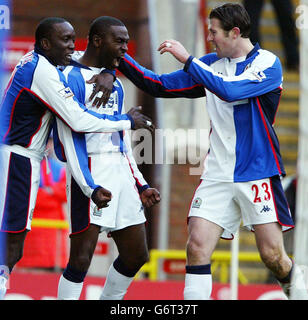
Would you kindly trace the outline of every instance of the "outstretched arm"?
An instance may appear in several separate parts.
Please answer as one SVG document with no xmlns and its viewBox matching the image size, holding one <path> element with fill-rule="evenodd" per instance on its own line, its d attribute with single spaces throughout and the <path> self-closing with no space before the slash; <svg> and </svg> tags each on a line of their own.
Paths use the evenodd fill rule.
<svg viewBox="0 0 308 320">
<path fill-rule="evenodd" d="M 182 70 L 179 70 L 172 73 L 159 75 L 148 69 L 142 66 L 126 53 L 122 60 L 118 69 L 131 81 L 140 89 L 152 96 L 166 98 L 197 98 L 206 96 L 203 84 L 198 84 L 192 77 Z M 98 107 L 102 104 L 106 104 L 112 91 L 114 79 L 114 75 L 111 71 L 107 73 L 103 72 L 94 76 L 87 83 L 96 83 L 96 88 L 91 97 L 92 103 Z M 100 97 L 95 99 L 94 95 L 100 90 Z"/>
<path fill-rule="evenodd" d="M 282 69 L 279 59 L 274 55 L 268 52 L 263 52 L 259 54 L 251 64 L 249 68 L 241 74 L 237 76 L 225 76 L 217 73 L 207 64 L 189 54 L 181 43 L 175 40 L 166 40 L 159 46 L 158 50 L 162 54 L 166 52 L 170 53 L 179 61 L 184 64 L 184 72 L 191 75 L 197 83 L 204 85 L 207 89 L 215 94 L 220 98 L 229 102 L 260 96 L 271 91 L 281 87 L 282 81 Z"/>
<path fill-rule="evenodd" d="M 187 98 L 197 98 L 205 96 L 205 91 L 203 85 L 198 83 L 188 74 L 181 70 L 166 74 L 159 75 L 152 71 L 142 66 L 126 53 L 124 57 L 121 61 L 119 68 L 120 71 L 140 89 L 149 94 L 155 97 L 174 98 L 184 97 Z"/>
</svg>

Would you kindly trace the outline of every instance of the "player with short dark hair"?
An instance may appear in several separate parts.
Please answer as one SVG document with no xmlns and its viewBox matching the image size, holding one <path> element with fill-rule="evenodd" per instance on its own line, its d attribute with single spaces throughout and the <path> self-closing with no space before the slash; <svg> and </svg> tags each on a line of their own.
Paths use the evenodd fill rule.
<svg viewBox="0 0 308 320">
<path fill-rule="evenodd" d="M 169 52 L 184 64 L 184 69 L 168 74 L 158 75 L 140 65 L 126 54 L 118 69 L 137 85 L 141 89 L 157 97 L 188 97 L 193 98 L 207 96 L 207 110 L 211 121 L 210 148 L 206 158 L 200 184 L 196 190 L 191 203 L 188 222 L 187 260 L 184 295 L 184 299 L 209 299 L 212 291 L 211 257 L 220 237 L 232 239 L 243 219 L 243 225 L 254 231 L 259 252 L 264 263 L 274 274 L 285 293 L 289 295 L 292 275 L 297 299 L 307 299 L 307 290 L 303 290 L 298 284 L 304 284 L 303 274 L 299 268 L 287 255 L 283 243 L 282 232 L 294 227 L 294 225 L 280 181 L 285 172 L 279 149 L 279 142 L 273 127 L 282 89 L 282 70 L 279 58 L 272 53 L 252 44 L 249 39 L 249 17 L 240 4 L 226 4 L 214 9 L 210 14 L 208 40 L 214 44 L 216 52 L 208 54 L 198 59 L 190 55 L 178 41 L 166 40 L 157 48 L 162 53 Z"/>
<path fill-rule="evenodd" d="M 109 234 L 115 241 L 119 254 L 110 267 L 100 299 L 105 300 L 122 300 L 135 275 L 148 259 L 148 252 L 145 227 L 144 207 L 148 208 L 160 201 L 160 196 L 157 190 L 149 187 L 138 168 L 133 156 L 127 130 L 114 133 L 95 133 L 85 134 L 72 132 L 69 127 L 57 119 L 57 130 L 60 141 L 55 141 L 55 146 L 59 148 L 58 156 L 63 160 L 67 160 L 67 192 L 69 220 L 71 227 L 70 241 L 71 245 L 69 261 L 59 281 L 58 292 L 58 299 L 75 300 L 79 299 L 85 277 L 89 268 L 96 245 L 99 233 L 103 231 Z M 85 52 L 75 54 L 75 58 L 79 62 L 79 66 L 68 66 L 63 72 L 72 91 L 88 108 L 102 114 L 116 115 L 125 113 L 124 100 L 124 87 L 118 78 L 114 83 L 112 93 L 107 104 L 98 108 L 90 104 L 89 97 L 92 93 L 93 86 L 85 81 L 106 68 L 116 69 L 127 50 L 127 44 L 129 40 L 128 32 L 124 24 L 115 18 L 103 16 L 95 19 L 90 28 L 88 45 Z M 102 184 L 108 189 L 112 191 L 112 198 L 107 207 L 98 210 L 94 202 L 89 199 L 92 190 L 89 181 L 93 179 L 98 184 Z M 153 130 L 153 125 L 148 128 Z"/>
<path fill-rule="evenodd" d="M 0 169 L 3 186 L 0 191 L 0 237 L 5 238 L 6 244 L 5 252 L 0 251 L 0 265 L 5 266 L 8 272 L 0 272 L 0 300 L 5 296 L 7 279 L 15 264 L 21 259 L 23 252 L 23 244 L 27 233 L 31 228 L 32 214 L 34 209 L 40 178 L 40 163 L 44 156 L 44 151 L 55 115 L 75 131 L 88 132 L 113 132 L 126 129 L 148 127 L 147 120 L 136 108 L 130 114 L 112 115 L 99 114 L 88 110 L 83 104 L 78 101 L 67 84 L 62 73 L 57 66 L 70 64 L 75 45 L 75 31 L 71 24 L 65 20 L 54 17 L 42 20 L 37 28 L 35 49 L 24 56 L 14 69 L 3 97 L 0 114 L 1 119 L 0 146 L 1 167 Z M 111 199 L 111 192 L 96 184 L 91 196 L 99 208 L 105 207 Z"/>
<path fill-rule="evenodd" d="M 40 42 L 44 39 L 49 39 L 52 35 L 52 31 L 54 27 L 55 24 L 60 24 L 68 22 L 63 18 L 59 17 L 49 17 L 44 19 L 38 24 L 38 25 L 35 32 L 35 46 L 39 48 L 42 48 L 42 43 Z"/>
<path fill-rule="evenodd" d="M 105 18 L 99 17 L 96 19 L 91 23 L 88 35 L 88 38 L 89 42 L 92 42 L 95 35 L 106 35 L 108 32 L 109 27 L 116 26 L 120 26 L 125 27 L 124 23 L 118 19 L 113 17 L 105 16 L 103 17 Z"/>
<path fill-rule="evenodd" d="M 248 38 L 250 34 L 251 27 L 250 18 L 247 12 L 243 6 L 238 4 L 226 4 L 215 8 L 210 12 L 209 19 L 213 19 L 214 18 L 219 20 L 221 25 L 222 29 L 227 33 L 233 29 L 234 27 L 238 27 L 240 29 L 240 33 L 242 38 Z"/>
</svg>

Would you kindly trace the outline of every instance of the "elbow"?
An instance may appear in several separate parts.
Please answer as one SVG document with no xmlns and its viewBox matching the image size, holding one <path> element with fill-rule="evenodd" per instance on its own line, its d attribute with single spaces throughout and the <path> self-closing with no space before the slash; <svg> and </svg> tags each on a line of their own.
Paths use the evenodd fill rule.
<svg viewBox="0 0 308 320">
<path fill-rule="evenodd" d="M 75 119 L 75 121 L 71 121 L 68 123 L 67 124 L 72 131 L 77 132 L 91 132 L 90 127 L 91 129 L 91 125 L 89 123 L 85 124 L 84 122 L 79 119 Z"/>
<path fill-rule="evenodd" d="M 82 132 L 85 130 L 83 130 L 84 128 L 78 124 L 78 121 L 68 124 L 71 130 L 75 132 Z"/>
<path fill-rule="evenodd" d="M 229 103 L 232 102 L 236 101 L 234 94 L 231 93 L 233 92 L 221 91 L 216 93 L 214 92 L 213 92 L 218 98 L 224 101 Z"/>
<path fill-rule="evenodd" d="M 233 102 L 240 100 L 242 98 L 239 96 L 239 92 L 235 90 L 236 89 L 229 87 L 231 88 L 225 88 L 219 93 L 221 94 L 220 98 L 226 102 L 230 103 Z"/>
<path fill-rule="evenodd" d="M 236 98 L 236 97 L 230 94 L 228 94 L 224 96 L 224 100 L 229 103 L 233 102 L 239 99 Z"/>
</svg>

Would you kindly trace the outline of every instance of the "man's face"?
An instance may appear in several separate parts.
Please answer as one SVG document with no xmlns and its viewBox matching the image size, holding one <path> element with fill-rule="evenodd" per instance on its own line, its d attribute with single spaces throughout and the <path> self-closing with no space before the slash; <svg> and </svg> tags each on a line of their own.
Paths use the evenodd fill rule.
<svg viewBox="0 0 308 320">
<path fill-rule="evenodd" d="M 54 24 L 50 34 L 49 45 L 48 49 L 44 48 L 47 56 L 55 65 L 61 65 L 65 66 L 69 64 L 71 60 L 71 57 L 74 51 L 75 47 L 75 33 L 74 29 L 70 23 L 66 22 Z"/>
<path fill-rule="evenodd" d="M 120 63 L 120 61 L 124 56 L 128 49 L 127 45 L 129 40 L 129 36 L 126 27 L 122 26 L 111 26 L 106 34 L 102 35 L 101 57 L 102 65 L 106 68 L 110 69 L 114 69 L 118 67 Z"/>
<path fill-rule="evenodd" d="M 211 18 L 213 19 L 210 19 L 209 28 L 209 32 L 207 40 L 213 44 L 217 54 L 219 58 L 228 57 L 232 57 L 232 53 L 234 49 L 235 43 L 231 37 L 230 38 L 230 33 L 231 31 L 226 34 L 226 31 L 222 29 L 221 24 L 219 20 L 215 18 Z"/>
</svg>

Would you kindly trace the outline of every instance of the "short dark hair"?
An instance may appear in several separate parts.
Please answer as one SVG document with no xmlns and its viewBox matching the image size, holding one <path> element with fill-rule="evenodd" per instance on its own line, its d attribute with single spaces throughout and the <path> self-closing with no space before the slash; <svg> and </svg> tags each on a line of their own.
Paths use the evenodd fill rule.
<svg viewBox="0 0 308 320">
<path fill-rule="evenodd" d="M 88 36 L 90 43 L 92 40 L 94 35 L 98 35 L 107 32 L 110 27 L 113 26 L 125 26 L 123 22 L 116 18 L 108 16 L 103 16 L 96 18 L 91 24 Z"/>
<path fill-rule="evenodd" d="M 214 18 L 218 19 L 221 23 L 223 30 L 228 31 L 232 30 L 234 27 L 238 27 L 240 30 L 242 38 L 248 38 L 250 34 L 251 24 L 249 15 L 246 10 L 241 4 L 228 3 L 213 9 L 210 13 L 209 17 L 210 19 Z"/>
<path fill-rule="evenodd" d="M 67 22 L 68 21 L 63 18 L 57 17 L 50 17 L 43 19 L 38 25 L 36 29 L 35 36 L 35 45 L 39 47 L 40 47 L 40 43 L 43 38 L 50 38 L 50 35 L 53 28 L 54 23 L 55 24 Z"/>
</svg>

